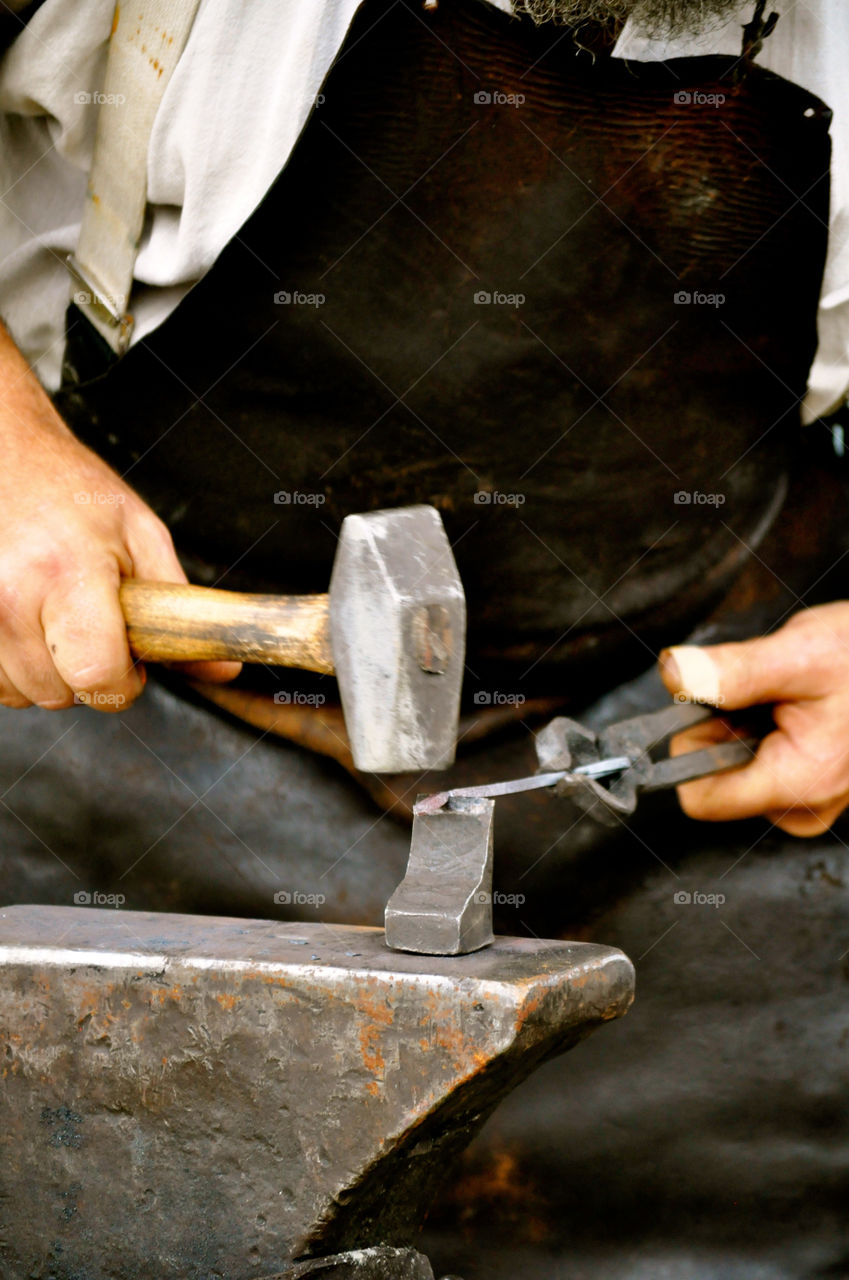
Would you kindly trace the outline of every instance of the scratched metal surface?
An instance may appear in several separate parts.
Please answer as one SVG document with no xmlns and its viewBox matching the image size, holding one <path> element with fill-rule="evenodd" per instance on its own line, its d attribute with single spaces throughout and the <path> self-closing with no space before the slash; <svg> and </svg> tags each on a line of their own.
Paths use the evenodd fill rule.
<svg viewBox="0 0 849 1280">
<path fill-rule="evenodd" d="M 72 908 L 12 907 L 0 913 L 0 1020 L 3 1051 L 0 1189 L 4 1274 L 50 1280 L 231 1277 L 272 1270 L 305 1253 L 330 1253 L 361 1245 L 409 1243 L 450 1165 L 500 1099 L 543 1060 L 570 1047 L 596 1026 L 627 1011 L 633 992 L 632 964 L 616 949 L 589 944 L 506 939 L 464 960 L 391 954 L 379 929 Z"/>
</svg>

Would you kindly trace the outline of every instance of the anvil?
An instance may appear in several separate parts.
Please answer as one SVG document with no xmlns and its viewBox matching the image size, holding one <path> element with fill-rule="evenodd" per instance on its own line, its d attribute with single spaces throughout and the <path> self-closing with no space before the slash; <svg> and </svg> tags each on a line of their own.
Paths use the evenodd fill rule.
<svg viewBox="0 0 849 1280">
<path fill-rule="evenodd" d="M 617 949 L 591 944 L 509 938 L 463 959 L 391 953 L 380 929 L 63 907 L 17 906 L 0 911 L 0 1099 L 0 1272 L 7 1276 L 94 1280 L 201 1280 L 270 1275 L 303 1260 L 376 1245 L 408 1246 L 453 1161 L 502 1098 L 541 1062 L 570 1048 L 595 1028 L 625 1013 L 634 995 L 632 963 Z"/>
</svg>

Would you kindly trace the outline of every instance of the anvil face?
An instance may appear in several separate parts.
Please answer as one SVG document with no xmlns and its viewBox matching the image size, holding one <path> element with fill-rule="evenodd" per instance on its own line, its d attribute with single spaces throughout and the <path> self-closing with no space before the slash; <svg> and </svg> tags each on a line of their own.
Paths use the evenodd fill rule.
<svg viewBox="0 0 849 1280">
<path fill-rule="evenodd" d="M 272 1273 L 296 1257 L 374 1244 L 410 1242 L 449 1166 L 500 1099 L 543 1059 L 570 1047 L 601 1022 L 625 1013 L 633 996 L 633 968 L 621 951 L 587 944 L 499 938 L 490 949 L 461 959 L 391 953 L 378 929 L 72 908 L 19 906 L 0 911 L 0 1050 L 3 1054 L 0 1188 L 4 1273 L 107 1276 L 112 1280 Z"/>
</svg>

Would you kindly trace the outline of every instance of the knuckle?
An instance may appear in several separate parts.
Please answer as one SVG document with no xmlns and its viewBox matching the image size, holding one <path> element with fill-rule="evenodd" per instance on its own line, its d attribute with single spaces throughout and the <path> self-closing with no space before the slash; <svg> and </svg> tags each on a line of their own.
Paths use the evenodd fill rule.
<svg viewBox="0 0 849 1280">
<path fill-rule="evenodd" d="M 817 809 L 832 806 L 847 792 L 847 784 L 846 769 L 842 762 L 830 762 L 823 763 L 808 761 L 789 778 L 789 785 L 785 788 L 788 793 L 788 800 L 792 803 L 800 803 Z"/>
<path fill-rule="evenodd" d="M 144 508 L 137 518 L 137 535 L 148 549 L 171 551 L 173 547 L 172 536 L 167 526 L 157 515 L 148 508 Z"/>
<path fill-rule="evenodd" d="M 58 579 L 66 572 L 68 553 L 59 544 L 45 541 L 41 542 L 27 536 L 26 541 L 6 550 L 0 559 L 0 582 L 6 592 L 19 592 L 23 589 L 42 582 L 49 583 Z"/>
<path fill-rule="evenodd" d="M 45 601 L 73 571 L 69 557 L 58 548 L 39 550 L 31 549 L 28 553 L 17 557 L 8 553 L 0 559 L 0 629 L 5 634 L 18 634 L 33 627 L 40 614 Z"/>
<path fill-rule="evenodd" d="M 772 824 L 787 834 L 800 838 L 812 838 L 822 834 L 828 830 L 830 823 L 818 815 L 814 814 L 784 814 L 776 819 Z"/>
<path fill-rule="evenodd" d="M 0 694 L 0 705 L 12 710 L 29 708 L 33 705 L 30 699 L 19 693 L 11 691 L 2 691 Z"/>
<path fill-rule="evenodd" d="M 74 701 L 72 692 L 69 689 L 57 694 L 52 691 L 47 695 L 39 698 L 37 704 L 41 709 L 51 711 L 68 709 L 73 705 Z"/>
<path fill-rule="evenodd" d="M 823 663 L 832 665 L 839 657 L 845 664 L 847 644 L 835 619 L 814 609 L 797 612 L 775 633 L 775 640 L 792 642 L 801 669 Z"/>
<path fill-rule="evenodd" d="M 826 780 L 817 779 L 809 784 L 795 789 L 795 801 L 815 809 L 833 806 L 836 798 L 844 788 L 845 784 L 839 786 Z"/>
<path fill-rule="evenodd" d="M 89 666 L 68 671 L 67 676 L 70 683 L 79 696 L 101 692 L 108 692 L 122 683 L 122 673 L 115 662 L 105 657 Z"/>
<path fill-rule="evenodd" d="M 0 629 L 7 633 L 16 630 L 23 606 L 23 593 L 16 581 L 3 573 L 2 567 L 0 567 Z"/>
<path fill-rule="evenodd" d="M 811 616 L 811 610 L 802 608 L 790 616 L 782 625 L 778 631 L 796 630 L 801 626 L 806 626 L 810 624 Z"/>
<path fill-rule="evenodd" d="M 66 679 L 73 691 L 72 700 L 75 705 L 88 707 L 94 710 L 110 713 L 121 712 L 129 707 L 141 691 L 141 682 L 133 667 L 127 668 L 125 660 L 116 655 L 113 661 L 107 656 L 91 665 L 66 673 Z"/>
</svg>

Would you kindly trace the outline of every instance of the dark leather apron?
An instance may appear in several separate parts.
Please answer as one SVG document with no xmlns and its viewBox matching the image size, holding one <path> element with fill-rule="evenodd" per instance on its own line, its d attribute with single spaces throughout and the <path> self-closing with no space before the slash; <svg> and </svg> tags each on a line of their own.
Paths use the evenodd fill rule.
<svg viewBox="0 0 849 1280">
<path fill-rule="evenodd" d="M 554 693 L 614 655 L 621 671 L 645 664 L 647 647 L 687 630 L 718 599 L 776 514 L 815 338 L 815 310 L 826 240 L 830 113 L 809 94 L 759 69 L 716 58 L 641 65 L 579 54 L 568 36 L 552 47 L 551 34 L 472 0 L 444 0 L 433 14 L 372 0 L 364 4 L 289 164 L 252 218 L 169 320 L 104 376 L 85 382 L 97 365 L 83 321 L 71 327 L 67 385 L 57 400 L 76 431 L 122 472 L 166 520 L 195 577 L 237 587 L 306 591 L 326 587 L 340 520 L 348 512 L 427 500 L 443 512 L 468 593 L 470 687 L 509 677 L 530 692 Z"/>
</svg>

